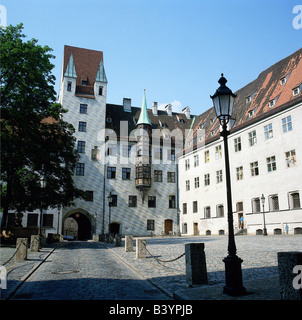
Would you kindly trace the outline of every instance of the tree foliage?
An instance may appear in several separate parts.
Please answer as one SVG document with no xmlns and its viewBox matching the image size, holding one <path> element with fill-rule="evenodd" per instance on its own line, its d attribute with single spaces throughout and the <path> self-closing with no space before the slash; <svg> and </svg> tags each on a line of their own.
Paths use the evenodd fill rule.
<svg viewBox="0 0 302 320">
<path fill-rule="evenodd" d="M 64 112 L 60 104 L 55 103 L 56 93 L 54 89 L 55 78 L 52 73 L 53 65 L 50 60 L 55 57 L 51 54 L 52 50 L 47 46 L 41 46 L 36 39 L 25 41 L 25 37 L 22 33 L 23 26 L 21 24 L 16 26 L 9 26 L 4 29 L 0 29 L 1 45 L 0 55 L 1 67 L 0 79 L 1 89 L 1 188 L 3 215 L 2 227 L 4 226 L 8 210 L 14 210 L 20 212 L 31 211 L 41 207 L 41 190 L 39 180 L 43 174 L 47 180 L 47 186 L 43 193 L 43 207 L 55 207 L 59 205 L 67 206 L 72 203 L 72 198 L 83 197 L 84 192 L 74 187 L 73 176 L 77 159 L 75 148 L 74 127 L 61 119 Z"/>
</svg>

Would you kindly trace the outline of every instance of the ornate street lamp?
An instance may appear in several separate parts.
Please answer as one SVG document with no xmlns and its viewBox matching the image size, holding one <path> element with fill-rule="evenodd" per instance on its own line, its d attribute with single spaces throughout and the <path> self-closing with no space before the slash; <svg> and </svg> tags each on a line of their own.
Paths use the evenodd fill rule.
<svg viewBox="0 0 302 320">
<path fill-rule="evenodd" d="M 42 237 L 43 215 L 43 203 L 44 191 L 47 185 L 47 181 L 43 173 L 40 178 L 41 197 L 41 204 L 40 217 L 40 221 L 39 234 L 40 238 Z"/>
<path fill-rule="evenodd" d="M 263 212 L 263 226 L 264 224 L 263 229 L 263 236 L 267 236 L 267 232 L 265 220 L 265 213 L 264 209 L 265 199 L 264 195 L 262 193 L 261 200 Z"/>
<path fill-rule="evenodd" d="M 111 217 L 111 207 L 113 198 L 111 192 L 111 190 L 108 196 L 108 200 L 109 212 L 109 220 L 108 229 L 108 233 L 110 233 L 110 229 Z"/>
<path fill-rule="evenodd" d="M 227 191 L 228 229 L 228 256 L 223 259 L 225 266 L 225 274 L 226 284 L 223 290 L 224 293 L 234 296 L 246 294 L 246 290 L 243 286 L 241 264 L 243 260 L 236 255 L 237 250 L 236 249 L 234 233 L 233 218 L 230 171 L 227 137 L 230 133 L 228 129 L 228 124 L 232 126 L 234 125 L 234 119 L 231 118 L 233 109 L 233 106 L 236 95 L 225 85 L 227 81 L 221 73 L 221 77 L 219 80 L 220 87 L 216 90 L 215 94 L 211 97 L 213 101 L 216 115 L 219 120 L 222 130 L 220 134 L 223 138 L 224 142 L 225 158 L 226 182 Z"/>
</svg>

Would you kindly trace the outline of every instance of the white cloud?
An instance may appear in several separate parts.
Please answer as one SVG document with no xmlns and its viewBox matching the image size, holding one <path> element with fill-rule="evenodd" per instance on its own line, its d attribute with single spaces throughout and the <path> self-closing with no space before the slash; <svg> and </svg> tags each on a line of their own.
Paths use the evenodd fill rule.
<svg viewBox="0 0 302 320">
<path fill-rule="evenodd" d="M 168 105 L 170 103 L 172 106 L 172 112 L 174 112 L 181 113 L 183 108 L 181 101 L 175 100 L 174 101 L 166 103 L 161 103 L 158 105 L 158 109 L 161 110 L 165 110 L 166 105 Z"/>
</svg>

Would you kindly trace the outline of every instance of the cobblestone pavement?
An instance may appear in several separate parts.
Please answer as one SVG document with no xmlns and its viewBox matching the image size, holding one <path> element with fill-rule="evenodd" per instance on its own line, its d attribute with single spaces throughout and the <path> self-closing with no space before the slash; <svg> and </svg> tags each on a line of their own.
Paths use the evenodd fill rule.
<svg viewBox="0 0 302 320">
<path fill-rule="evenodd" d="M 10 261 L 6 266 L 8 273 L 7 290 L 1 290 L 1 299 L 7 299 L 13 292 L 12 299 L 66 299 L 153 300 L 177 299 L 182 300 L 280 300 L 280 294 L 277 261 L 277 252 L 284 251 L 302 251 L 302 236 L 236 236 L 237 254 L 243 261 L 242 266 L 243 282 L 249 294 L 241 297 L 230 297 L 222 293 L 224 282 L 224 264 L 222 260 L 227 254 L 227 236 L 146 238 L 147 248 L 150 253 L 145 259 L 136 259 L 134 242 L 134 252 L 125 252 L 123 240 L 121 248 L 112 244 L 93 242 L 64 242 L 57 248 L 49 246 L 36 253 L 30 253 L 27 260 L 22 262 Z M 189 287 L 186 281 L 185 268 L 185 243 L 205 243 L 205 250 L 209 283 L 208 285 Z M 13 254 L 15 248 L 1 248 L 1 265 Z M 162 262 L 158 260 L 170 260 L 181 257 L 173 262 Z"/>
<path fill-rule="evenodd" d="M 66 242 L 53 251 L 46 260 L 18 289 L 9 299 L 14 300 L 110 300 L 170 300 L 168 296 L 145 279 L 142 279 L 129 268 L 119 259 L 117 260 L 115 256 L 103 246 L 95 242 L 79 242 Z"/>
<path fill-rule="evenodd" d="M 184 300 L 273 300 L 277 300 L 281 299 L 280 294 L 277 256 L 277 252 L 284 251 L 302 251 L 302 236 L 297 235 L 293 236 L 238 236 L 235 238 L 237 249 L 237 255 L 243 260 L 242 267 L 243 283 L 247 290 L 248 295 L 240 297 L 231 297 L 222 293 L 223 287 L 225 283 L 225 277 L 224 264 L 222 260 L 227 254 L 227 244 L 228 240 L 227 236 L 193 237 L 176 237 L 154 238 L 146 238 L 147 250 L 153 255 L 147 254 L 147 259 L 135 259 L 135 252 L 129 253 L 124 251 L 124 247 L 115 247 L 112 245 L 105 244 L 116 254 L 135 269 L 143 276 L 149 279 L 155 285 L 164 290 L 171 296 L 177 299 Z M 201 242 L 205 244 L 205 251 L 209 284 L 200 286 L 189 287 L 186 281 L 185 268 L 185 257 L 183 256 L 178 260 L 171 262 L 161 262 L 157 260 L 172 260 L 182 255 L 185 251 L 185 243 L 197 243 Z"/>
</svg>

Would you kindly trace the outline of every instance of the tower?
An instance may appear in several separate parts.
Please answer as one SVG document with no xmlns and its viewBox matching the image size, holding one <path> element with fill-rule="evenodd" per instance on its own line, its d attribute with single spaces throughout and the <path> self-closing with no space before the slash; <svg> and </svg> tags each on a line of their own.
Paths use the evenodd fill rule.
<svg viewBox="0 0 302 320">
<path fill-rule="evenodd" d="M 135 183 L 136 187 L 139 191 L 142 197 L 143 203 L 145 195 L 151 187 L 151 143 L 150 145 L 151 137 L 151 123 L 147 111 L 146 94 L 144 88 L 144 93 L 141 111 L 140 116 L 136 125 L 137 134 L 136 155 L 136 174 Z"/>
</svg>

